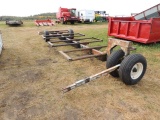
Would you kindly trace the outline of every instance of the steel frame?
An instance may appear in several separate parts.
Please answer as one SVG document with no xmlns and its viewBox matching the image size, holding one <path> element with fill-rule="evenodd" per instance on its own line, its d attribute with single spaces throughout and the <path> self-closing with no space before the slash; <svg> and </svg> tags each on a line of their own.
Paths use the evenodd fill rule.
<svg viewBox="0 0 160 120">
<path fill-rule="evenodd" d="M 78 33 L 68 33 L 67 30 L 63 30 L 59 31 L 50 31 L 49 30 L 48 35 L 44 35 L 42 36 L 45 41 L 52 47 L 66 46 L 71 45 L 77 45 L 73 47 L 78 47 L 79 49 L 68 50 L 64 51 L 59 51 L 67 60 L 72 61 L 84 59 L 93 57 L 97 57 L 101 60 L 106 60 L 107 55 L 110 55 L 112 51 L 116 46 L 120 46 L 123 51 L 124 51 L 125 55 L 124 57 L 130 54 L 130 51 L 135 49 L 136 48 L 132 47 L 132 42 L 130 41 L 123 40 L 112 38 L 108 38 L 108 46 L 100 46 L 90 47 L 86 45 L 86 44 L 94 42 L 99 42 L 103 40 L 101 40 L 93 37 L 89 38 L 82 38 L 74 39 L 75 35 L 78 35 L 78 37 L 85 36 L 85 35 Z M 109 73 L 115 70 L 119 67 L 120 67 L 120 64 L 119 64 L 91 76 L 80 80 L 62 89 L 63 93 L 69 92 L 70 91 L 75 88 L 87 83 Z M 84 51 L 90 54 L 88 55 L 87 55 L 75 58 L 70 57 L 67 53 L 76 52 L 78 51 Z M 79 41 L 84 40 L 87 39 L 94 39 L 93 41 L 89 42 L 81 42 Z M 49 40 L 57 37 L 60 38 L 64 38 L 61 40 L 53 40 L 55 41 Z M 65 44 L 54 45 L 56 44 L 54 43 L 59 43 L 60 42 L 68 42 Z M 105 51 L 102 52 L 97 49 L 100 49 L 104 47 L 106 47 Z M 40 32 L 40 34 L 44 34 L 44 32 Z M 68 43 L 69 41 L 71 43 Z"/>
<path fill-rule="evenodd" d="M 70 30 L 60 30 L 58 31 L 47 31 L 47 33 L 49 34 L 45 35 L 45 31 L 38 32 L 40 33 L 38 34 L 43 36 L 41 37 L 52 47 L 68 46 L 71 45 L 79 49 L 68 50 L 64 51 L 59 51 L 59 53 L 63 55 L 68 61 L 73 61 L 78 60 L 95 57 L 99 59 L 99 60 L 106 61 L 106 58 L 108 54 L 109 56 L 113 48 L 117 47 L 115 46 L 120 46 L 121 48 L 125 53 L 125 55 L 131 54 L 130 53 L 130 51 L 136 49 L 132 47 L 132 42 L 118 39 L 113 38 L 109 38 L 108 41 L 108 46 L 99 46 L 91 47 L 87 46 L 87 44 L 96 42 L 100 42 L 104 40 L 102 40 L 97 38 L 91 37 L 86 37 L 84 38 L 85 35 L 80 33 L 72 33 L 68 31 Z M 87 55 L 82 56 L 74 58 L 73 58 L 66 53 L 76 52 L 78 51 L 83 51 L 87 53 Z M 106 47 L 105 51 L 101 52 L 99 49 L 103 48 Z M 90 39 L 91 41 L 84 42 L 80 42 L 87 39 Z M 65 44 L 56 44 L 58 43 L 62 43 L 60 42 L 65 42 Z M 55 40 L 55 38 L 59 38 L 61 40 Z"/>
</svg>

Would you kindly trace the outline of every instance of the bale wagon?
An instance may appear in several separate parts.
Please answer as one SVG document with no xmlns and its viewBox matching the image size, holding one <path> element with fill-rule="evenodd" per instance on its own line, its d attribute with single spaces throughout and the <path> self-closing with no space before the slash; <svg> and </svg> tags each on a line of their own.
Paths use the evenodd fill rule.
<svg viewBox="0 0 160 120">
<path fill-rule="evenodd" d="M 74 33 L 74 31 L 70 29 L 68 30 L 48 31 L 42 31 L 38 33 L 41 35 L 45 42 L 46 42 L 52 47 L 66 46 L 71 45 L 77 49 L 70 50 L 64 51 L 59 51 L 59 53 L 63 55 L 67 60 L 72 61 L 78 60 L 95 57 L 99 59 L 100 60 L 106 61 L 106 70 L 100 72 L 96 74 L 86 78 L 80 80 L 64 88 L 63 91 L 64 93 L 69 91 L 80 86 L 98 78 L 104 75 L 109 74 L 114 77 L 120 78 L 126 85 L 132 85 L 136 84 L 141 80 L 145 73 L 147 66 L 147 62 L 144 56 L 140 54 L 130 54 L 130 51 L 135 50 L 135 49 L 132 45 L 131 41 L 122 40 L 113 38 L 109 38 L 108 41 L 108 46 L 99 46 L 91 47 L 87 46 L 87 44 L 95 42 L 101 42 L 102 40 L 97 38 L 91 37 L 85 37 L 85 35 L 80 33 Z M 77 52 L 77 51 L 81 51 L 86 53 L 87 55 L 82 56 L 75 58 L 72 57 L 68 55 L 68 53 Z M 113 49 L 117 46 L 121 46 L 119 50 L 115 50 Z M 107 48 L 102 52 L 98 49 L 105 47 Z M 89 41 L 84 41 L 86 40 L 91 40 Z"/>
</svg>

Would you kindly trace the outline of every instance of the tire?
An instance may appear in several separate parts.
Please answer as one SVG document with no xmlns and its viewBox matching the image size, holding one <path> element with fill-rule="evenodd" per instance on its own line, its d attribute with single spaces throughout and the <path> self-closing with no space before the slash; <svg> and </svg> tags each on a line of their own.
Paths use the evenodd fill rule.
<svg viewBox="0 0 160 120">
<path fill-rule="evenodd" d="M 64 18 L 61 18 L 62 25 L 63 24 L 65 24 Z"/>
<path fill-rule="evenodd" d="M 123 50 L 119 49 L 121 50 L 113 51 L 109 57 L 107 57 L 106 66 L 106 68 L 109 68 L 121 63 L 122 60 L 124 56 L 124 54 Z M 110 75 L 114 77 L 119 77 L 119 75 L 118 68 L 112 72 L 110 72 Z"/>
<path fill-rule="evenodd" d="M 74 39 L 74 31 L 71 29 L 68 30 L 70 35 L 69 36 L 68 38 L 73 39 Z"/>
<path fill-rule="evenodd" d="M 66 40 L 66 37 L 57 37 L 61 40 Z M 63 34 L 62 33 L 62 35 L 63 35 Z"/>
<path fill-rule="evenodd" d="M 74 39 L 74 35 L 71 34 L 74 34 L 74 31 L 71 29 L 67 30 L 70 32 L 67 32 L 72 35 L 68 35 L 69 37 L 68 36 L 67 38 Z M 59 37 L 60 40 L 66 40 L 66 38 L 66 37 Z"/>
<path fill-rule="evenodd" d="M 128 55 L 122 62 L 119 69 L 119 75 L 123 82 L 127 85 L 133 85 L 140 81 L 144 75 L 146 71 L 147 65 L 146 59 L 141 55 L 139 54 L 130 54 L 132 55 Z"/>
<path fill-rule="evenodd" d="M 44 36 L 50 35 L 49 34 L 49 32 L 48 31 L 44 31 Z M 47 42 L 51 40 L 50 39 L 46 37 L 44 40 Z"/>
<path fill-rule="evenodd" d="M 83 25 L 85 23 L 83 18 L 82 21 Z"/>
<path fill-rule="evenodd" d="M 64 37 L 59 37 L 60 40 L 66 40 L 66 38 Z"/>
<path fill-rule="evenodd" d="M 71 21 L 71 24 L 74 24 L 74 21 Z"/>
</svg>

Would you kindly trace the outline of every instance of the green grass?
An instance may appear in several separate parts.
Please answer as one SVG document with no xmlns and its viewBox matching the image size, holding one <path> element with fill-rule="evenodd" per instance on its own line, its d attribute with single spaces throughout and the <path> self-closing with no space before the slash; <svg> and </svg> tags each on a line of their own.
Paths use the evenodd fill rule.
<svg viewBox="0 0 160 120">
<path fill-rule="evenodd" d="M 9 26 L 7 25 L 6 25 L 5 21 L 0 21 L 0 28 L 7 28 Z"/>
<path fill-rule="evenodd" d="M 133 47 L 137 48 L 135 49 L 137 50 L 130 52 L 133 53 L 137 53 L 141 54 L 145 57 L 146 57 L 147 60 L 149 64 L 156 64 L 160 63 L 160 42 L 156 43 L 149 44 L 145 44 L 133 42 Z M 102 28 L 97 26 L 95 29 L 87 29 L 82 32 L 88 36 L 92 37 L 92 36 L 103 40 L 103 42 L 93 43 L 89 45 L 91 46 L 95 46 L 106 45 L 108 41 L 108 37 L 111 37 L 109 36 L 108 35 L 108 25 L 105 23 L 98 23 L 100 26 L 103 25 L 105 26 L 103 27 Z M 100 51 L 102 51 L 106 48 L 104 48 Z M 97 24 L 93 24 L 91 25 L 95 25 Z"/>
<path fill-rule="evenodd" d="M 109 35 L 108 37 L 108 23 L 106 22 L 93 22 L 95 23 L 90 23 L 86 24 L 76 23 L 73 25 L 72 25 L 69 23 L 64 25 L 60 24 L 57 24 L 56 26 L 57 30 L 59 27 L 59 30 L 65 29 L 69 27 L 74 30 L 75 27 L 76 29 L 75 33 L 76 32 L 78 32 L 87 35 L 84 37 L 93 37 L 98 38 L 104 40 L 101 42 L 97 42 L 89 44 L 88 46 L 96 46 L 107 45 Z M 133 46 L 136 47 L 136 50 L 132 52 L 134 53 L 138 53 L 142 54 L 147 57 L 148 60 L 156 63 L 160 62 L 160 52 L 159 54 L 160 47 L 160 43 L 146 44 L 137 43 L 133 42 Z M 23 21 L 24 24 L 20 27 L 35 27 L 34 20 L 28 20 Z M 5 21 L 0 21 L 0 27 L 3 28 L 9 28 L 9 26 L 5 24 Z M 85 27 L 85 29 L 80 29 L 78 28 L 82 28 Z M 102 51 L 106 48 L 102 48 L 101 51 Z M 55 27 L 53 25 L 53 31 Z M 45 29 L 46 29 L 45 25 L 44 28 Z"/>
<path fill-rule="evenodd" d="M 35 20 L 31 21 L 31 20 L 26 21 L 28 20 L 23 21 L 22 19 L 23 23 L 21 26 L 17 26 L 20 27 L 31 27 L 35 26 L 34 21 Z M 9 28 L 11 26 L 6 25 L 6 22 L 4 21 L 0 21 L 0 27 L 3 28 Z"/>
</svg>

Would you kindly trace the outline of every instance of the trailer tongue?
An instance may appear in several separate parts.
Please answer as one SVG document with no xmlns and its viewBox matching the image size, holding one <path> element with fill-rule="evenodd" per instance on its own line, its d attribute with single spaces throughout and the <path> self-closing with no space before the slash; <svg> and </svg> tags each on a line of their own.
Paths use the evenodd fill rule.
<svg viewBox="0 0 160 120">
<path fill-rule="evenodd" d="M 70 85 L 63 89 L 62 88 L 63 93 L 65 93 L 71 91 L 72 89 L 76 89 L 75 88 L 80 86 L 89 82 L 97 79 L 100 78 L 100 77 L 105 75 L 113 71 L 119 67 L 121 65 L 119 64 L 117 65 L 105 70 L 98 73 L 89 77 L 82 79 L 78 81 L 73 84 Z"/>
</svg>

